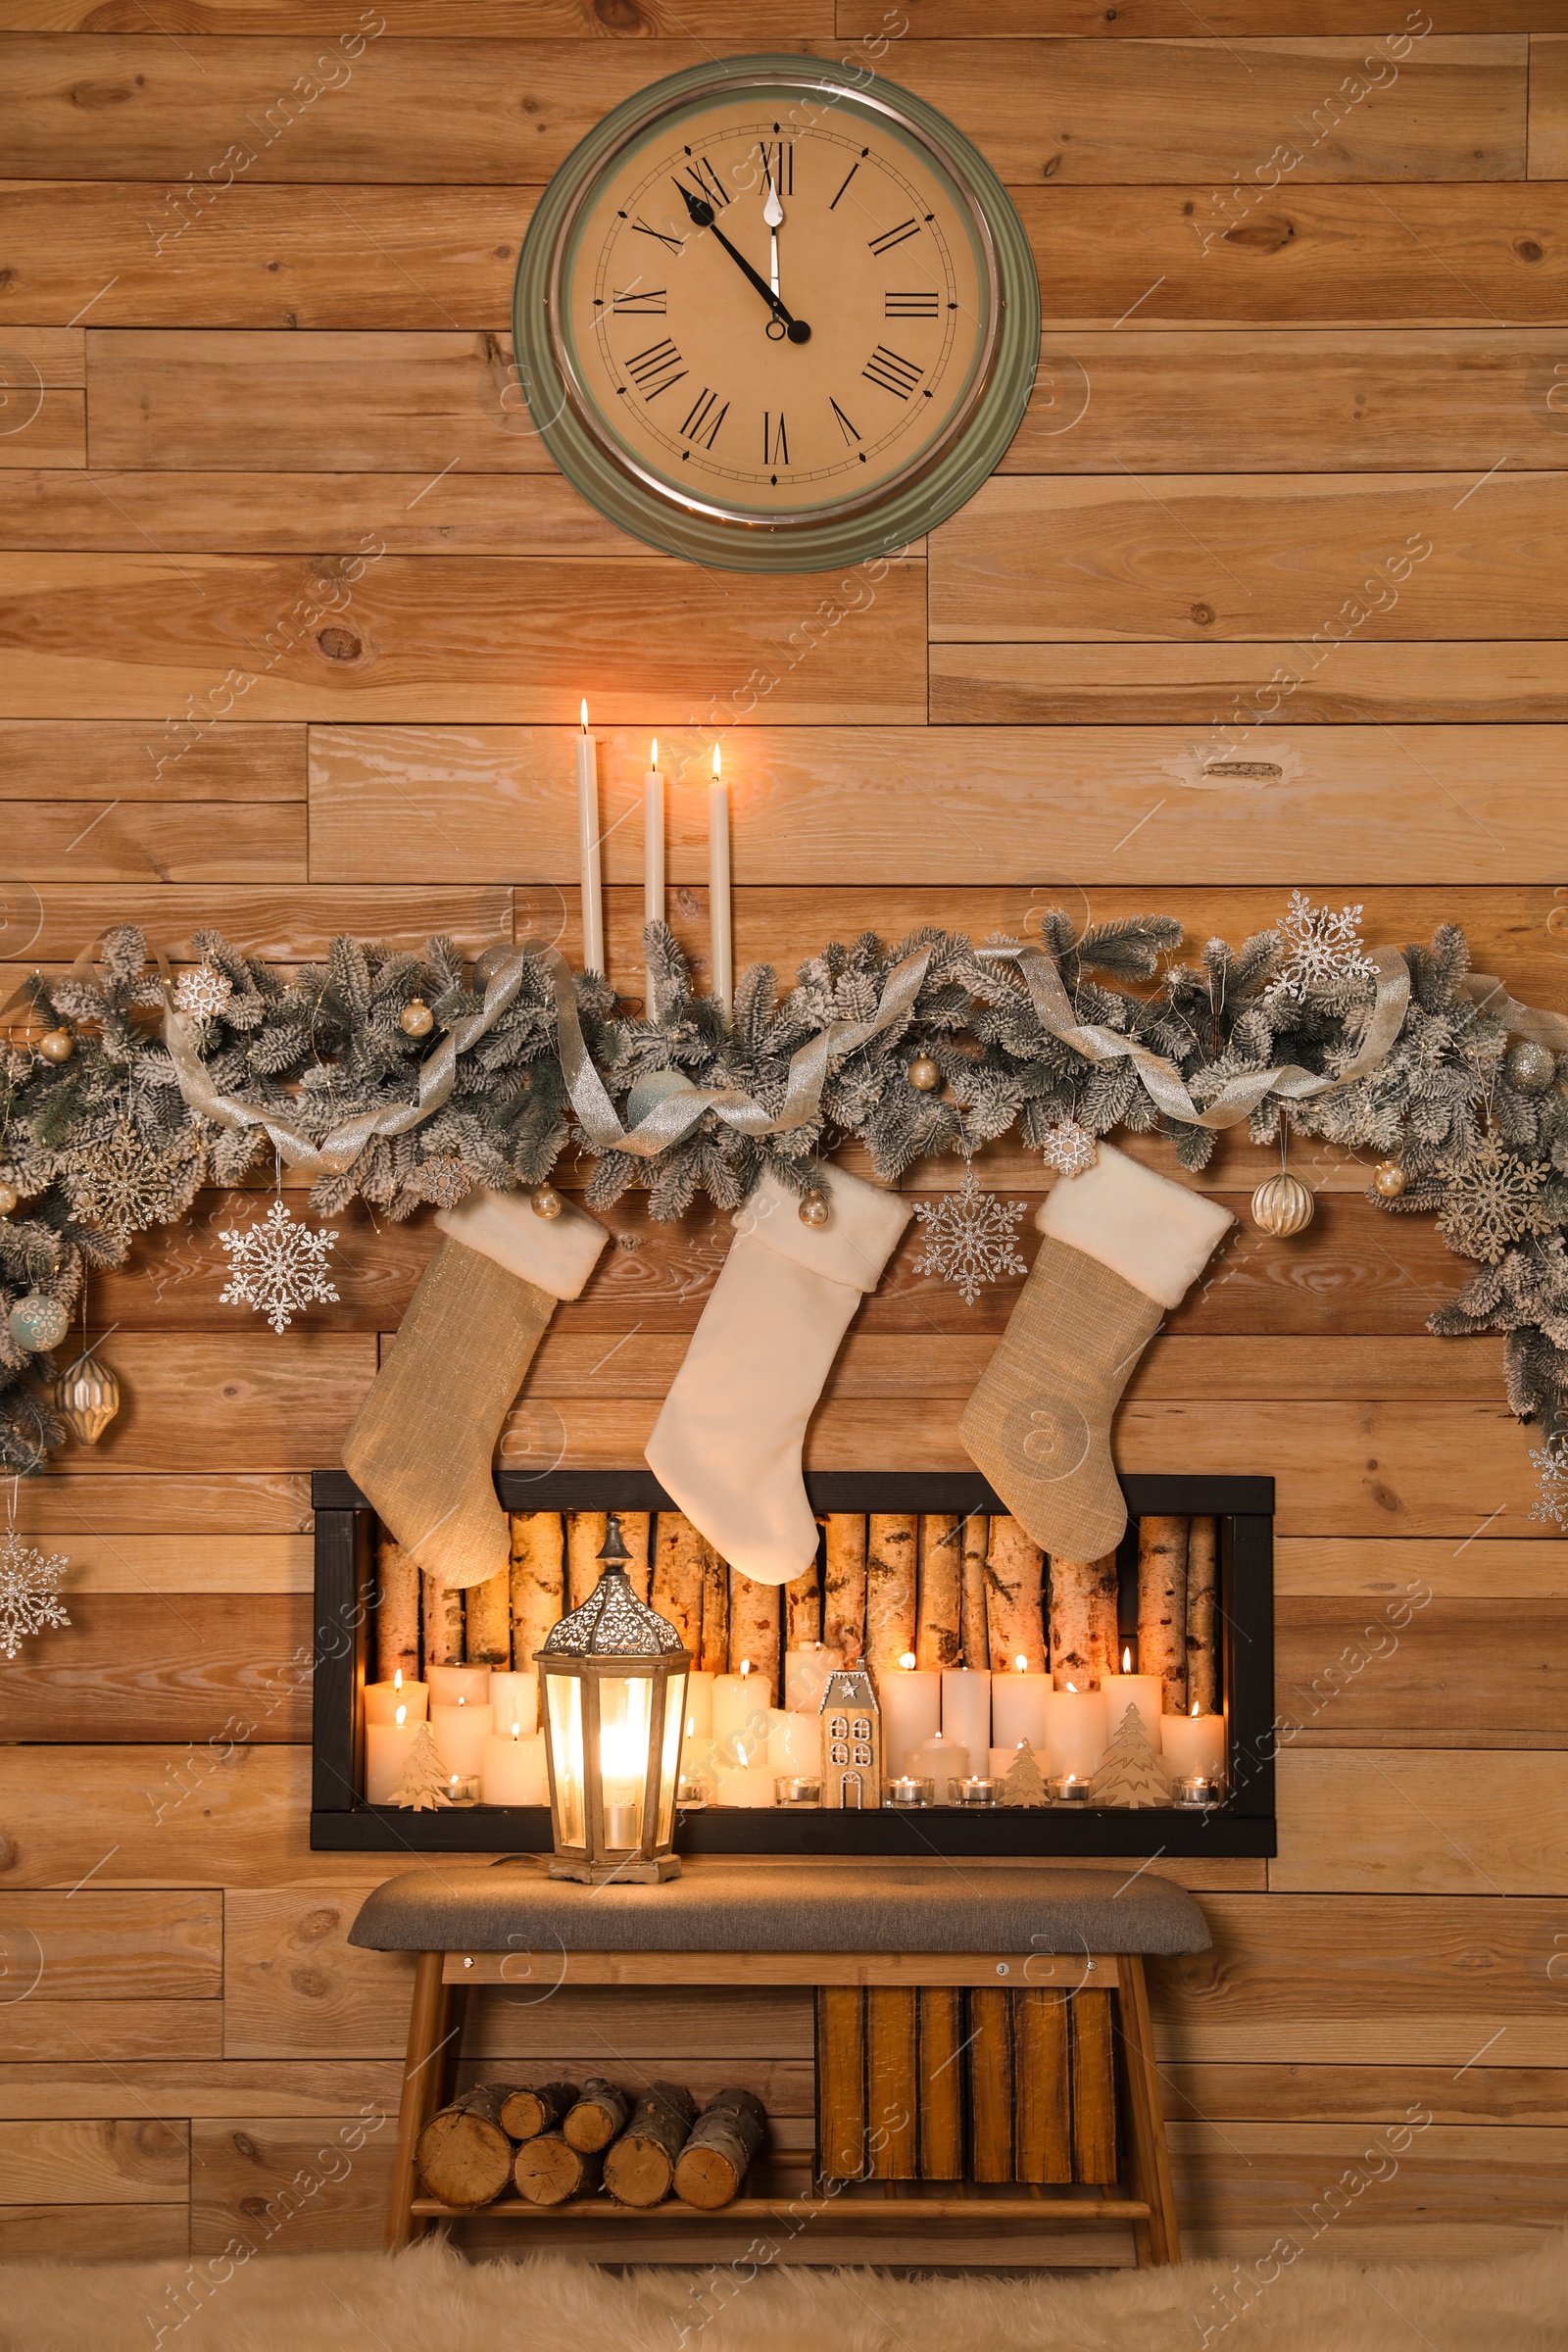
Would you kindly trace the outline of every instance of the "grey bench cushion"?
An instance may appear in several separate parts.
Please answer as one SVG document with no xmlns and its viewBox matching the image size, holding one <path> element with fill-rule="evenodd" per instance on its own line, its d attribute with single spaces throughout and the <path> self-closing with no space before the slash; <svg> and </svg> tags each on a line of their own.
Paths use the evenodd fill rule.
<svg viewBox="0 0 1568 2352">
<path fill-rule="evenodd" d="M 1209 1932 L 1193 1894 L 1146 1871 L 1040 1868 L 914 1869 L 900 1866 L 819 1870 L 805 1865 L 738 1867 L 708 1863 L 661 1886 L 586 1886 L 548 1878 L 543 1860 L 516 1857 L 489 1867 L 419 1866 L 382 1884 L 362 1907 L 349 1941 L 368 1948 L 487 1952 L 559 1948 L 570 1951 L 1031 1952 L 1183 1954 L 1209 1948 Z"/>
</svg>

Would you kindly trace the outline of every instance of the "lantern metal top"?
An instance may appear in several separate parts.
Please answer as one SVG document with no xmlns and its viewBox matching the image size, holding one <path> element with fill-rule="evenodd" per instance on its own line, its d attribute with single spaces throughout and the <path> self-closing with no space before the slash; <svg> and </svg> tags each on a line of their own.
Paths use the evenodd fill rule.
<svg viewBox="0 0 1568 2352">
<path fill-rule="evenodd" d="M 685 1652 L 685 1643 L 677 1627 L 637 1598 L 625 1571 L 631 1556 L 624 1546 L 617 1513 L 608 1514 L 607 1539 L 598 1556 L 603 1565 L 602 1577 L 589 1597 L 553 1628 L 536 1656 L 649 1656 Z"/>
</svg>

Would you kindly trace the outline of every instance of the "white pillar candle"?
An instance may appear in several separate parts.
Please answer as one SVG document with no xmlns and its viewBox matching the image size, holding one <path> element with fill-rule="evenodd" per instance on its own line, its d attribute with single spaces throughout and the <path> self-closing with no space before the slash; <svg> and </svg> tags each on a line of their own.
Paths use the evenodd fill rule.
<svg viewBox="0 0 1568 2352">
<path fill-rule="evenodd" d="M 993 1747 L 989 1752 L 990 1777 L 999 1782 L 1003 1781 L 1017 1759 L 1021 1747 L 1028 1747 L 1028 1742 L 1021 1742 L 1011 1747 Z M 1036 1756 L 1037 1765 L 1042 1762 L 1042 1757 Z"/>
<path fill-rule="evenodd" d="M 586 699 L 580 705 L 580 730 L 576 745 L 581 914 L 583 941 L 583 970 L 604 974 L 605 955 L 597 750 L 597 740 L 589 733 Z"/>
<path fill-rule="evenodd" d="M 908 1771 L 908 1754 L 940 1732 L 941 1675 L 937 1670 L 916 1670 L 913 1653 L 905 1653 L 897 1668 L 881 1673 L 877 1684 L 882 1723 L 883 1777 L 894 1780 Z"/>
<path fill-rule="evenodd" d="M 733 1744 L 738 1738 L 760 1750 L 767 1739 L 770 1695 L 760 1678 L 751 1676 L 748 1660 L 743 1662 L 740 1672 L 714 1675 L 711 1697 L 711 1735 L 721 1747 Z"/>
<path fill-rule="evenodd" d="M 515 1722 L 522 1737 L 530 1737 L 538 1731 L 538 1670 L 531 1668 L 525 1672 L 491 1670 L 488 1695 L 496 1725 L 504 1731 Z"/>
<path fill-rule="evenodd" d="M 519 1724 L 514 1723 L 506 1733 L 491 1733 L 484 1741 L 480 1768 L 482 1800 L 487 1804 L 541 1805 L 549 1803 L 544 1735 L 521 1736 Z"/>
<path fill-rule="evenodd" d="M 986 1671 L 964 1668 L 950 1668 L 941 1670 L 941 1725 L 944 1738 L 966 1747 L 978 1773 L 991 1741 L 991 1699 L 992 1676 Z"/>
<path fill-rule="evenodd" d="M 422 1682 L 406 1682 L 399 1668 L 391 1682 L 369 1683 L 365 1688 L 366 1718 L 367 1724 L 388 1724 L 401 1720 L 416 1726 L 425 1721 L 429 1699 L 429 1686 Z M 405 1711 L 401 1718 L 398 1713 L 400 1707 Z"/>
<path fill-rule="evenodd" d="M 786 1652 L 784 1683 L 786 1708 L 792 1712 L 811 1712 L 819 1707 L 828 1677 L 843 1668 L 844 1660 L 841 1652 L 819 1642 Z"/>
<path fill-rule="evenodd" d="M 1123 1648 L 1123 1673 L 1102 1677 L 1102 1687 L 1106 1702 L 1107 1742 L 1113 1741 L 1129 1705 L 1136 1706 L 1156 1755 L 1160 1752 L 1164 1687 L 1162 1677 L 1132 1673 L 1130 1648 Z"/>
<path fill-rule="evenodd" d="M 366 1728 L 366 1797 L 370 1804 L 391 1804 L 403 1780 L 407 1760 L 422 1723 L 405 1719 L 401 1709 L 392 1722 L 369 1722 Z"/>
<path fill-rule="evenodd" d="M 779 1776 L 819 1778 L 822 1768 L 821 1717 L 815 1711 L 775 1711 L 768 1737 L 768 1760 L 771 1771 Z"/>
<path fill-rule="evenodd" d="M 453 1706 L 431 1705 L 429 1720 L 439 1755 L 448 1774 L 467 1775 L 479 1773 L 483 1764 L 484 1742 L 494 1729 L 493 1710 L 489 1704 L 470 1704 L 461 1700 Z"/>
<path fill-rule="evenodd" d="M 713 1671 L 694 1670 L 688 1673 L 685 1705 L 685 1735 L 689 1738 L 711 1738 L 713 1730 L 713 1690 L 716 1677 Z"/>
<path fill-rule="evenodd" d="M 470 1705 L 489 1703 L 491 1668 L 433 1665 L 426 1670 L 430 1708 L 455 1706 L 460 1699 Z"/>
<path fill-rule="evenodd" d="M 994 1675 L 992 1682 L 992 1739 L 1001 1746 L 1028 1743 L 1031 1747 L 1044 1747 L 1047 1738 L 1047 1701 L 1053 1686 L 1050 1673 L 1026 1671 L 1026 1659 L 1019 1655 L 1012 1671 Z"/>
<path fill-rule="evenodd" d="M 733 946 L 732 942 L 729 794 L 722 777 L 719 746 L 713 745 L 709 820 L 710 995 L 728 1014 L 733 998 Z"/>
<path fill-rule="evenodd" d="M 935 1801 L 939 1804 L 950 1803 L 949 1782 L 966 1778 L 970 1770 L 970 1750 L 939 1733 L 920 1744 L 911 1754 L 909 1769 L 912 1778 L 932 1780 L 935 1784 Z M 974 1752 L 982 1755 L 988 1751 L 982 1749 Z"/>
<path fill-rule="evenodd" d="M 665 920 L 665 821 L 664 779 L 659 768 L 657 738 L 651 745 L 649 769 L 645 772 L 644 812 L 645 852 L 645 927 Z M 656 975 L 652 962 L 645 965 L 645 1009 L 650 1018 L 658 1012 Z"/>
<path fill-rule="evenodd" d="M 1197 1775 L 1211 1781 L 1225 1778 L 1226 1749 L 1224 1717 L 1218 1714 L 1202 1714 L 1196 1705 L 1187 1716 L 1163 1715 L 1159 1724 L 1163 1759 L 1173 1779 Z"/>
<path fill-rule="evenodd" d="M 1099 1765 L 1107 1744 L 1107 1705 L 1102 1691 L 1079 1691 L 1070 1683 L 1064 1690 L 1048 1691 L 1046 1703 L 1048 1778 L 1091 1777 Z"/>
<path fill-rule="evenodd" d="M 760 1743 L 737 1737 L 735 1741 L 733 1762 L 726 1762 L 722 1749 L 716 1759 L 716 1800 L 719 1805 L 754 1809 L 771 1807 L 775 1800 L 774 1773 L 767 1756 L 767 1739 Z"/>
</svg>

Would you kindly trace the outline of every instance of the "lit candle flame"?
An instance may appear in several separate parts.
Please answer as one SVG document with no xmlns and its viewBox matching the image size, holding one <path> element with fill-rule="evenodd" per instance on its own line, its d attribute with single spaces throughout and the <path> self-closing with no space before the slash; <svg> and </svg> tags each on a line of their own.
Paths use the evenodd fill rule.
<svg viewBox="0 0 1568 2352">
<path fill-rule="evenodd" d="M 744 1767 L 748 1761 L 742 1739 L 736 1738 L 736 1752 L 738 1765 Z"/>
<path fill-rule="evenodd" d="M 1076 1686 L 1069 1681 L 1065 1686 L 1067 1692 L 1072 1692 L 1076 1694 Z"/>
<path fill-rule="evenodd" d="M 1200 1715 L 1200 1702 L 1195 1699 L 1190 1710 L 1192 1716 L 1196 1717 Z"/>
<path fill-rule="evenodd" d="M 658 741 L 655 737 L 651 742 L 650 759 L 650 771 L 657 771 L 659 764 L 659 752 Z"/>
<path fill-rule="evenodd" d="M 466 1704 L 466 1697 L 460 1693 L 456 1702 L 460 1707 Z"/>
<path fill-rule="evenodd" d="M 711 773 L 715 782 L 721 780 L 722 771 L 720 746 L 716 743 L 712 747 L 711 763 Z"/>
<path fill-rule="evenodd" d="M 749 1659 L 743 1659 L 740 1666 L 739 1672 L 742 1678 L 748 1677 L 751 1670 Z"/>
<path fill-rule="evenodd" d="M 1132 1672 L 1131 1665 L 1130 1647 L 1124 1647 L 1122 1663 L 1122 1672 L 1126 1674 Z"/>
<path fill-rule="evenodd" d="M 402 1726 L 406 1723 L 407 1709 L 406 1705 L 399 1705 L 395 1714 L 395 1722 L 398 1726 Z"/>
<path fill-rule="evenodd" d="M 401 1667 L 395 1669 L 394 1680 L 395 1690 L 401 1692 L 403 1686 L 403 1677 Z"/>
<path fill-rule="evenodd" d="M 514 1721 L 512 1727 L 512 1736 L 514 1741 L 518 1740 L 520 1734 L 520 1722 Z"/>
<path fill-rule="evenodd" d="M 1020 1673 L 1027 1671 L 1027 1656 L 1020 1652 L 1014 1659 L 1014 1670 Z"/>
<path fill-rule="evenodd" d="M 907 1671 L 914 1669 L 916 1662 L 915 1654 L 907 1651 L 901 1655 L 899 1662 L 901 1668 Z"/>
<path fill-rule="evenodd" d="M 580 730 L 585 736 L 588 732 L 588 715 L 586 700 L 584 697 L 580 704 Z"/>
</svg>

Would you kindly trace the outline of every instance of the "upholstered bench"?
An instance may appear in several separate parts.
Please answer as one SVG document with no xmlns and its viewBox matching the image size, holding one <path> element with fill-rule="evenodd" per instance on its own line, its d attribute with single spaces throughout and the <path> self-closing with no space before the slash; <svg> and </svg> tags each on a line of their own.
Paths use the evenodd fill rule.
<svg viewBox="0 0 1568 2352">
<path fill-rule="evenodd" d="M 448 2093 L 461 2041 L 461 1995 L 474 1984 L 510 1985 L 537 1999 L 563 1985 L 815 1987 L 817 2000 L 817 2126 L 812 2178 L 836 2196 L 848 2182 L 869 2182 L 877 2215 L 1050 2227 L 1062 2222 L 1131 2224 L 1140 2262 L 1179 2260 L 1177 2227 L 1150 2022 L 1145 1958 L 1206 1949 L 1209 1932 L 1192 1894 L 1147 1872 L 1021 1866 L 977 1869 L 702 1863 L 662 1886 L 584 1886 L 548 1878 L 543 1861 L 526 1856 L 484 1867 L 416 1868 L 385 1883 L 367 1899 L 349 1938 L 355 1945 L 417 1953 L 389 2223 L 389 2244 L 400 2248 L 446 2210 L 419 2192 L 414 2157 L 420 2131 Z M 952 2072 L 942 2093 L 960 2132 L 957 2083 L 969 2080 L 970 2156 L 937 2169 L 966 2176 L 934 2195 L 918 2131 L 881 2132 L 863 2165 L 841 2156 L 846 2117 L 865 2119 L 868 2087 L 902 2033 L 929 2084 Z M 602 2198 L 543 2211 L 512 2200 L 486 2211 L 543 2223 L 619 2213 Z M 801 2198 L 744 2196 L 725 2212 L 748 2222 L 801 2210 Z M 668 2203 L 627 2220 L 676 2223 L 689 2209 Z M 1000 2112 L 1003 2153 L 981 2149 L 981 2118 L 992 2137 Z M 1061 2128 L 1043 2157 L 1054 2115 Z"/>
</svg>

